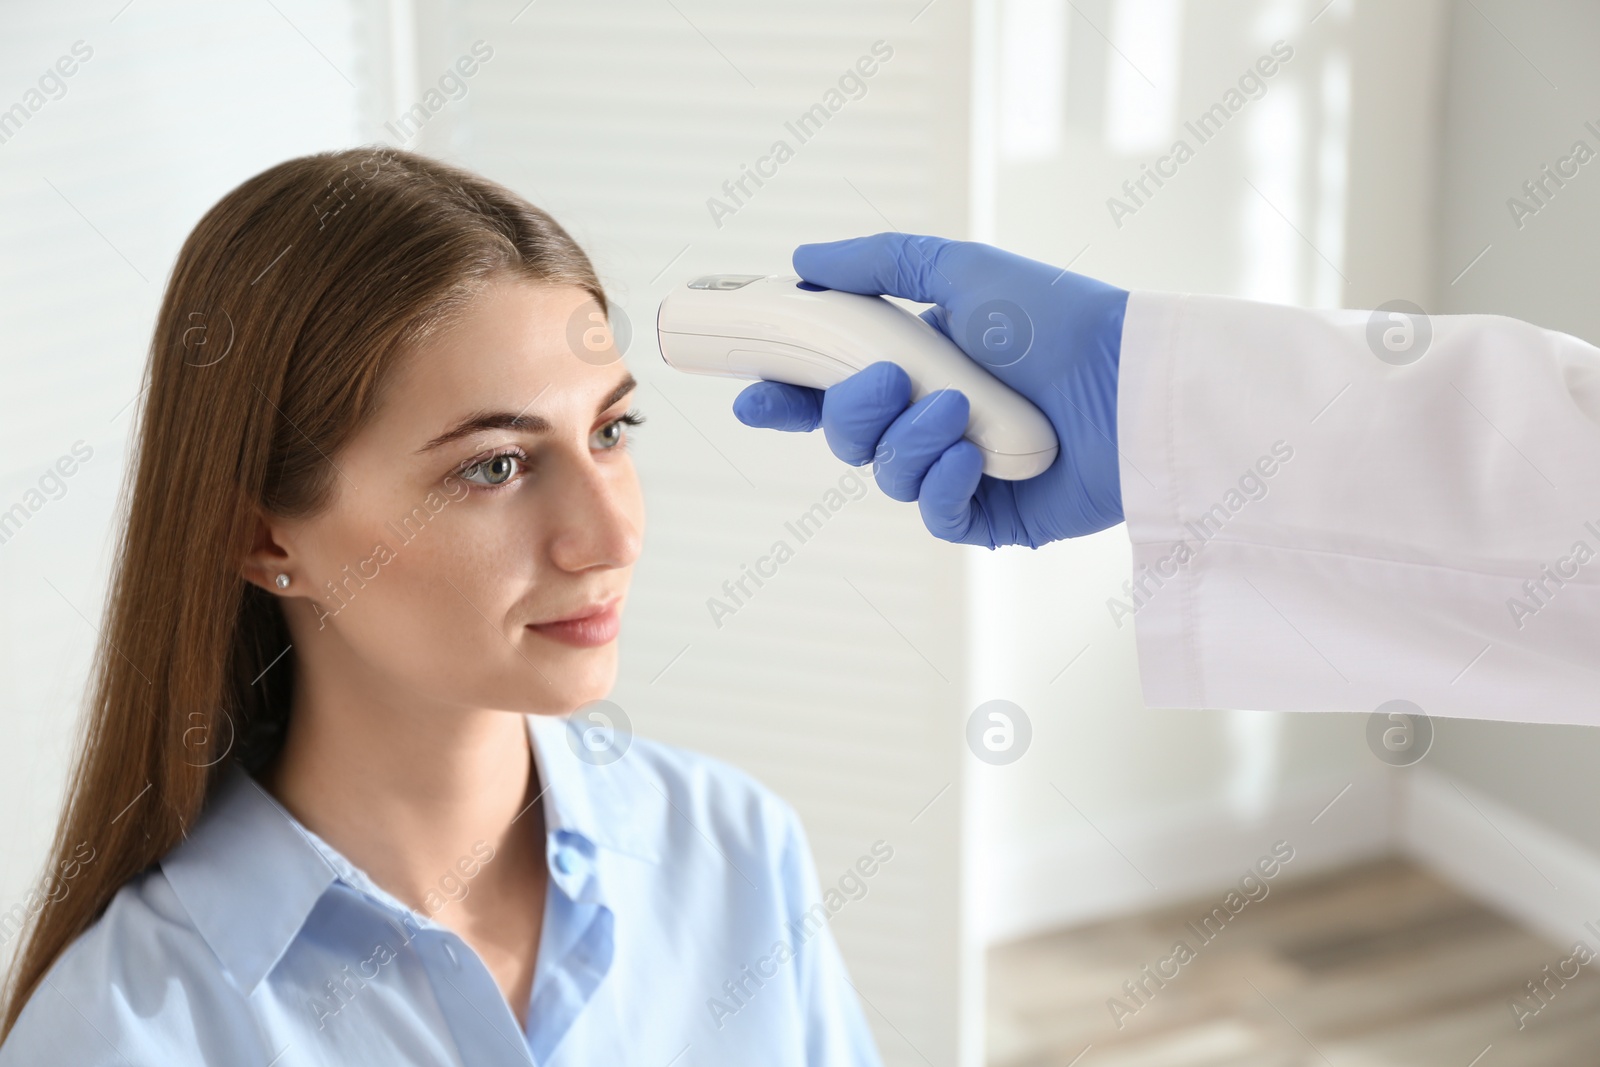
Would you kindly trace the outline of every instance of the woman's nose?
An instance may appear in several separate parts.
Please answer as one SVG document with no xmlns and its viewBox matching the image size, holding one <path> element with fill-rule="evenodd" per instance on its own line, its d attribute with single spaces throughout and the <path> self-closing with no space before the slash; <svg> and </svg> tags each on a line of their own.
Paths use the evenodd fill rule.
<svg viewBox="0 0 1600 1067">
<path fill-rule="evenodd" d="M 640 555 L 642 506 L 637 478 L 630 464 L 602 463 L 586 458 L 565 468 L 556 498 L 549 502 L 555 509 L 554 532 L 550 547 L 552 561 L 562 569 L 574 572 L 597 567 L 624 567 L 632 565 Z"/>
</svg>

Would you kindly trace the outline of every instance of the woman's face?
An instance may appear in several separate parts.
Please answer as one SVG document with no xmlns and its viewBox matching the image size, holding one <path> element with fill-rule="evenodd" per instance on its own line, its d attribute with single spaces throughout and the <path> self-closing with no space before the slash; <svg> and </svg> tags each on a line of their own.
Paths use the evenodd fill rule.
<svg viewBox="0 0 1600 1067">
<path fill-rule="evenodd" d="M 274 539 L 287 554 L 293 581 L 285 599 L 297 652 L 311 682 L 326 671 L 374 696 L 523 712 L 564 713 L 608 693 L 616 677 L 616 625 L 642 541 L 643 504 L 625 420 L 634 382 L 621 360 L 574 351 L 569 324 L 599 309 L 582 289 L 507 278 L 493 282 L 453 328 L 437 334 L 403 359 L 375 418 L 337 455 L 333 505 L 307 520 L 273 524 Z M 600 611 L 581 625 L 556 622 Z"/>
</svg>

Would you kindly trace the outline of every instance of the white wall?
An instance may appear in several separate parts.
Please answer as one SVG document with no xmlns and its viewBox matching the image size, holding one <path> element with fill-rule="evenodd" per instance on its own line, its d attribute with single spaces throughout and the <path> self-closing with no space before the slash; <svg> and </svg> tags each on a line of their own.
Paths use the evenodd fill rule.
<svg viewBox="0 0 1600 1067">
<path fill-rule="evenodd" d="M 38 5 L 8 9 L 0 36 L 0 108 L 8 108 L 77 41 L 91 54 L 65 82 L 65 94 L 44 102 L 0 148 L 0 355 L 0 511 L 24 500 L 48 467 L 80 440 L 93 456 L 0 547 L 0 806 L 0 911 L 20 900 L 39 874 L 61 797 L 103 597 L 116 501 L 151 331 L 168 269 L 190 227 L 217 198 L 250 175 L 285 158 L 349 143 L 358 137 L 364 100 L 356 89 L 365 71 L 360 10 L 302 0 L 239 10 L 184 0 L 143 0 L 123 11 L 121 1 L 83 6 Z"/>
<path fill-rule="evenodd" d="M 1568 153 L 1577 139 L 1600 153 L 1600 137 L 1585 127 L 1586 120 L 1600 126 L 1600 73 L 1592 59 L 1600 38 L 1600 8 L 1574 0 L 1531 5 L 1481 1 L 1452 4 L 1451 60 L 1446 84 L 1434 307 L 1441 312 L 1491 312 L 1511 315 L 1600 344 L 1600 259 L 1594 252 L 1600 228 L 1600 164 L 1591 162 L 1519 227 L 1507 202 L 1515 196 L 1531 204 L 1521 186 Z M 1436 765 L 1600 854 L 1600 788 L 1594 769 L 1600 759 L 1600 733 L 1591 728 L 1460 722 L 1443 724 L 1436 743 Z"/>
</svg>

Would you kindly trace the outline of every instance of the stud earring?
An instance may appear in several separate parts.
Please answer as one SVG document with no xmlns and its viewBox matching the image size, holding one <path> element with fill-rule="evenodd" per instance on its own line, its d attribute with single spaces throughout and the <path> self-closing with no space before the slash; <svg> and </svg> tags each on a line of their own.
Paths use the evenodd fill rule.
<svg viewBox="0 0 1600 1067">
<path fill-rule="evenodd" d="M 275 579 L 276 586 L 280 589 L 287 589 L 291 583 L 291 577 L 286 573 L 279 573 Z"/>
</svg>

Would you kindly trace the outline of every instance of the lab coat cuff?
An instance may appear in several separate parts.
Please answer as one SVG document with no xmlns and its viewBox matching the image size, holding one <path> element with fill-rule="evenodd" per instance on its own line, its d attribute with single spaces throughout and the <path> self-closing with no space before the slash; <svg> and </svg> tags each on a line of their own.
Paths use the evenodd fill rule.
<svg viewBox="0 0 1600 1067">
<path fill-rule="evenodd" d="M 1133 584 L 1112 610 L 1119 628 L 1134 624 L 1144 701 L 1150 707 L 1203 707 L 1200 665 L 1194 640 L 1194 568 L 1178 565 L 1173 556 L 1186 541 L 1180 518 L 1183 453 L 1176 398 L 1182 375 L 1177 363 L 1190 310 L 1188 299 L 1180 294 L 1133 290 L 1128 300 L 1119 361 L 1118 420 L 1119 469 L 1123 510 L 1132 549 Z"/>
</svg>

